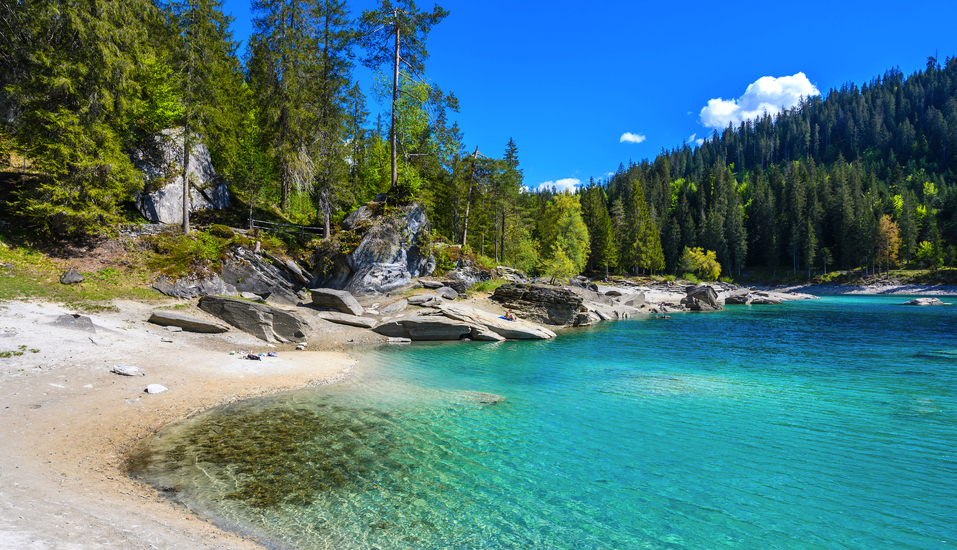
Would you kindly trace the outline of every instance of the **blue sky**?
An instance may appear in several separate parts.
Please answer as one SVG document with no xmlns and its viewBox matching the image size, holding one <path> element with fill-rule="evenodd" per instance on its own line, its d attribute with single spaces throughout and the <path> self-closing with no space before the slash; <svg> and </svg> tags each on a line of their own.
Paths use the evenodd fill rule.
<svg viewBox="0 0 957 550">
<path fill-rule="evenodd" d="M 500 157 L 510 137 L 515 138 L 527 187 L 548 183 L 564 187 L 614 172 L 621 163 L 655 157 L 662 149 L 680 146 L 683 141 L 710 136 L 713 124 L 761 110 L 763 104 L 783 104 L 804 93 L 824 93 L 847 82 L 862 84 L 896 66 L 908 76 L 926 65 L 927 56 L 957 56 L 957 2 L 814 1 L 794 2 L 633 2 L 612 0 L 600 2 L 531 2 L 492 0 L 446 0 L 438 3 L 451 13 L 428 37 L 427 77 L 460 99 L 460 113 L 451 115 L 462 127 L 467 148 Z M 251 31 L 248 0 L 225 0 L 225 11 L 234 17 L 234 37 L 244 41 Z M 370 109 L 375 110 L 369 71 L 355 71 L 370 98 Z M 374 0 L 352 1 L 353 16 L 376 5 Z M 434 3 L 420 2 L 419 7 L 430 10 Z"/>
</svg>

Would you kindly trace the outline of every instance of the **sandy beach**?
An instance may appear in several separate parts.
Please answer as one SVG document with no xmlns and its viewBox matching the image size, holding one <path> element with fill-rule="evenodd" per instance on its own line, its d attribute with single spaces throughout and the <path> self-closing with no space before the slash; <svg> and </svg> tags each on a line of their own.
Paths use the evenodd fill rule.
<svg viewBox="0 0 957 550">
<path fill-rule="evenodd" d="M 122 460 L 132 444 L 163 426 L 198 411 L 233 400 L 338 380 L 349 375 L 355 359 L 340 351 L 295 351 L 292 345 L 267 346 L 264 342 L 238 331 L 209 335 L 170 331 L 146 322 L 154 306 L 131 302 L 118 303 L 119 312 L 90 313 L 96 333 L 54 324 L 59 315 L 72 313 L 58 305 L 29 302 L 0 303 L 0 352 L 12 352 L 0 360 L 0 430 L 4 443 L 0 449 L 0 548 L 41 549 L 152 549 L 261 548 L 258 544 L 221 530 L 163 498 L 151 488 L 126 477 Z M 243 360 L 229 351 L 277 352 L 280 357 L 259 361 Z M 114 365 L 138 366 L 146 375 L 130 377 L 110 373 Z M 158 394 L 144 393 L 148 384 L 160 384 L 169 390 Z M 184 313 L 202 317 L 202 312 L 192 308 Z"/>
</svg>

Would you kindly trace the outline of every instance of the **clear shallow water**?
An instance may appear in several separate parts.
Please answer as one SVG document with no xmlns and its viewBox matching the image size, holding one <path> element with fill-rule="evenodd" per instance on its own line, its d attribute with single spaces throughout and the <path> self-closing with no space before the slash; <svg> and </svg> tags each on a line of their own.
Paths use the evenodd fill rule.
<svg viewBox="0 0 957 550">
<path fill-rule="evenodd" d="M 567 333 L 550 342 L 420 344 L 366 350 L 358 376 L 347 383 L 214 409 L 162 432 L 135 461 L 136 474 L 202 514 L 282 548 L 650 548 L 923 549 L 954 548 L 957 533 L 957 307 L 901 308 L 902 297 L 852 297 L 729 309 L 719 313 L 674 315 L 672 319 L 617 322 Z M 489 392 L 506 398 L 495 404 L 472 392 Z"/>
</svg>

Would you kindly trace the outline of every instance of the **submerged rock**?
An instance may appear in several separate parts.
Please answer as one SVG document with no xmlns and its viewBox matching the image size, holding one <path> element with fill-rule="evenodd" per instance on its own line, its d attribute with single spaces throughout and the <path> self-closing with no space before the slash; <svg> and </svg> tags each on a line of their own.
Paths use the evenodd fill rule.
<svg viewBox="0 0 957 550">
<path fill-rule="evenodd" d="M 917 298 L 904 303 L 901 305 L 922 306 L 927 306 L 950 305 L 936 298 Z"/>
</svg>

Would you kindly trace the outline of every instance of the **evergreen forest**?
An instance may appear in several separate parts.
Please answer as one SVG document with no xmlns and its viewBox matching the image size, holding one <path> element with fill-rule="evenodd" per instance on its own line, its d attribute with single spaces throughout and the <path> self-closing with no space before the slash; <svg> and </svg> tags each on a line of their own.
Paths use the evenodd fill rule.
<svg viewBox="0 0 957 550">
<path fill-rule="evenodd" d="M 453 91 L 441 89 L 441 76 L 427 72 L 429 31 L 449 14 L 441 6 L 425 9 L 411 0 L 380 0 L 375 9 L 354 14 L 345 0 L 252 0 L 253 31 L 243 52 L 234 39 L 221 1 L 211 0 L 0 0 L 0 169 L 5 171 L 3 195 L 9 214 L 53 238 L 75 238 L 103 232 L 137 217 L 130 201 L 143 187 L 143 176 L 134 167 L 130 154 L 161 129 L 182 128 L 186 147 L 203 142 L 234 197 L 248 208 L 268 209 L 285 222 L 322 227 L 325 240 L 336 238 L 339 222 L 352 210 L 385 194 L 389 205 L 424 204 L 437 241 L 460 246 L 495 262 L 553 278 L 589 271 L 611 274 L 698 274 L 706 278 L 738 277 L 750 269 L 797 274 L 833 270 L 879 272 L 902 267 L 938 268 L 957 265 L 957 58 L 928 58 L 926 67 L 908 76 L 894 68 L 860 85 L 850 83 L 784 111 L 717 131 L 698 147 L 685 143 L 652 159 L 622 163 L 611 177 L 591 181 L 573 193 L 530 188 L 523 179 L 519 143 L 467 144 L 454 117 L 460 107 Z M 375 71 L 375 82 L 363 89 L 354 74 L 360 64 Z"/>
</svg>

